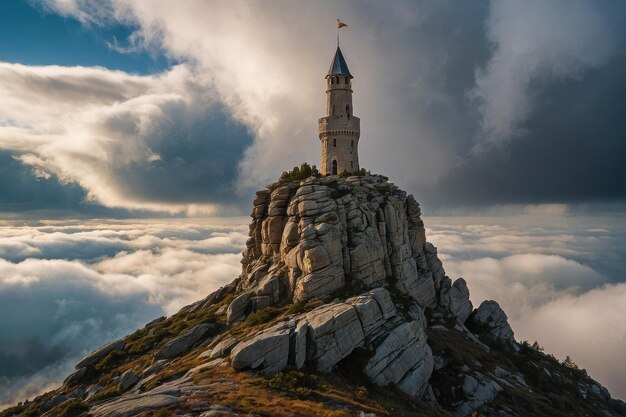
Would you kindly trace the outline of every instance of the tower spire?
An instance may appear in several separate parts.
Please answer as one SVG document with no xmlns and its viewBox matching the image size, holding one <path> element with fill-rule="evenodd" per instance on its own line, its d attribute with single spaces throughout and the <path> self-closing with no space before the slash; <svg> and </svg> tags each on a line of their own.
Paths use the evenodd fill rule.
<svg viewBox="0 0 626 417">
<path fill-rule="evenodd" d="M 353 114 L 352 91 L 351 81 L 353 77 L 349 70 L 345 59 L 338 45 L 326 77 L 327 87 L 327 106 L 325 116 L 318 120 L 318 131 L 322 149 L 321 164 L 321 174 L 326 175 L 336 175 L 342 172 L 354 172 L 359 170 L 358 145 L 360 134 L 360 119 Z M 338 29 L 342 27 L 342 22 L 338 20 Z"/>
</svg>

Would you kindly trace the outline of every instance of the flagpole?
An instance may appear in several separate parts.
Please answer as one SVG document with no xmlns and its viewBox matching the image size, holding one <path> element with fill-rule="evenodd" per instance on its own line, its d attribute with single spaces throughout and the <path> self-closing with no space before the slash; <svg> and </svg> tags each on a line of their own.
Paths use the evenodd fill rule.
<svg viewBox="0 0 626 417">
<path fill-rule="evenodd" d="M 339 49 L 339 24 L 337 24 L 337 46 Z M 339 23 L 339 20 L 338 21 Z"/>
</svg>

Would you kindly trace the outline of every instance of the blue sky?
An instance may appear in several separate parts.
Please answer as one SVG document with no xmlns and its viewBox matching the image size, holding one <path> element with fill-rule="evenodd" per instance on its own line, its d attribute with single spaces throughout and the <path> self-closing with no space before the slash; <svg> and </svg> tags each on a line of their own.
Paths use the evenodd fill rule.
<svg viewBox="0 0 626 417">
<path fill-rule="evenodd" d="M 109 46 L 117 41 L 124 45 L 133 28 L 120 24 L 103 26 L 93 25 L 86 27 L 75 19 L 48 12 L 40 5 L 24 0 L 0 1 L 0 61 L 26 64 L 27 65 L 100 66 L 140 74 L 160 72 L 170 67 L 172 62 L 161 54 L 155 53 L 137 53 L 127 54 L 119 53 Z"/>
</svg>

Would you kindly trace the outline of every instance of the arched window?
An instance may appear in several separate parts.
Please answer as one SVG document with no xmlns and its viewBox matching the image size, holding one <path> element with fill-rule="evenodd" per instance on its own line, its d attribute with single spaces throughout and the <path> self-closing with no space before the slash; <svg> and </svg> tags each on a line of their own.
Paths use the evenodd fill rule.
<svg viewBox="0 0 626 417">
<path fill-rule="evenodd" d="M 333 160 L 331 166 L 332 164 L 332 175 L 337 175 L 338 168 L 337 165 L 337 160 Z"/>
<path fill-rule="evenodd" d="M 348 120 L 350 120 L 350 108 L 348 104 L 346 107 L 346 112 Z"/>
<path fill-rule="evenodd" d="M 333 141 L 333 147 L 336 147 L 337 143 L 336 138 L 334 138 Z"/>
<path fill-rule="evenodd" d="M 331 84 L 334 84 L 334 77 L 331 77 L 330 82 L 331 80 Z"/>
</svg>

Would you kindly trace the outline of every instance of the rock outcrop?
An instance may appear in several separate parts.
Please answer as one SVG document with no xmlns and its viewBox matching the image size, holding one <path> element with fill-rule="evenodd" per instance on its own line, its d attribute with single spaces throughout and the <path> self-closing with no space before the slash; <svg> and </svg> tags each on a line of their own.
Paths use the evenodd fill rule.
<svg viewBox="0 0 626 417">
<path fill-rule="evenodd" d="M 626 407 L 584 371 L 561 363 L 526 344 L 518 344 L 503 309 L 494 301 L 485 301 L 474 311 L 465 279 L 447 277 L 435 246 L 427 242 L 418 202 L 380 175 L 342 178 L 334 176 L 277 184 L 257 193 L 240 276 L 231 283 L 168 318 L 159 318 L 127 337 L 108 344 L 82 359 L 61 388 L 5 411 L 0 417 L 69 415 L 103 417 L 122 417 L 139 415 L 216 416 L 273 415 L 297 416 L 326 415 L 356 416 L 411 415 L 439 416 L 626 415 Z"/>
<path fill-rule="evenodd" d="M 302 301 L 325 296 L 346 287 L 364 290 L 380 287 L 391 287 L 417 302 L 422 309 L 444 307 L 453 312 L 460 322 L 464 322 L 472 311 L 465 280 L 459 279 L 452 286 L 437 256 L 436 248 L 427 242 L 419 205 L 413 197 L 387 181 L 386 177 L 369 175 L 344 179 L 336 177 L 310 178 L 298 183 L 288 183 L 258 192 L 254 202 L 249 237 L 242 261 L 243 269 L 237 288 L 242 293 L 229 306 L 229 322 L 240 320 L 248 313 L 271 305 Z"/>
<path fill-rule="evenodd" d="M 482 302 L 478 309 L 473 312 L 470 318 L 471 322 L 487 331 L 487 337 L 493 341 L 501 341 L 510 344 L 515 344 L 514 333 L 508 322 L 508 317 L 496 301 L 491 300 L 487 300 Z"/>
</svg>

